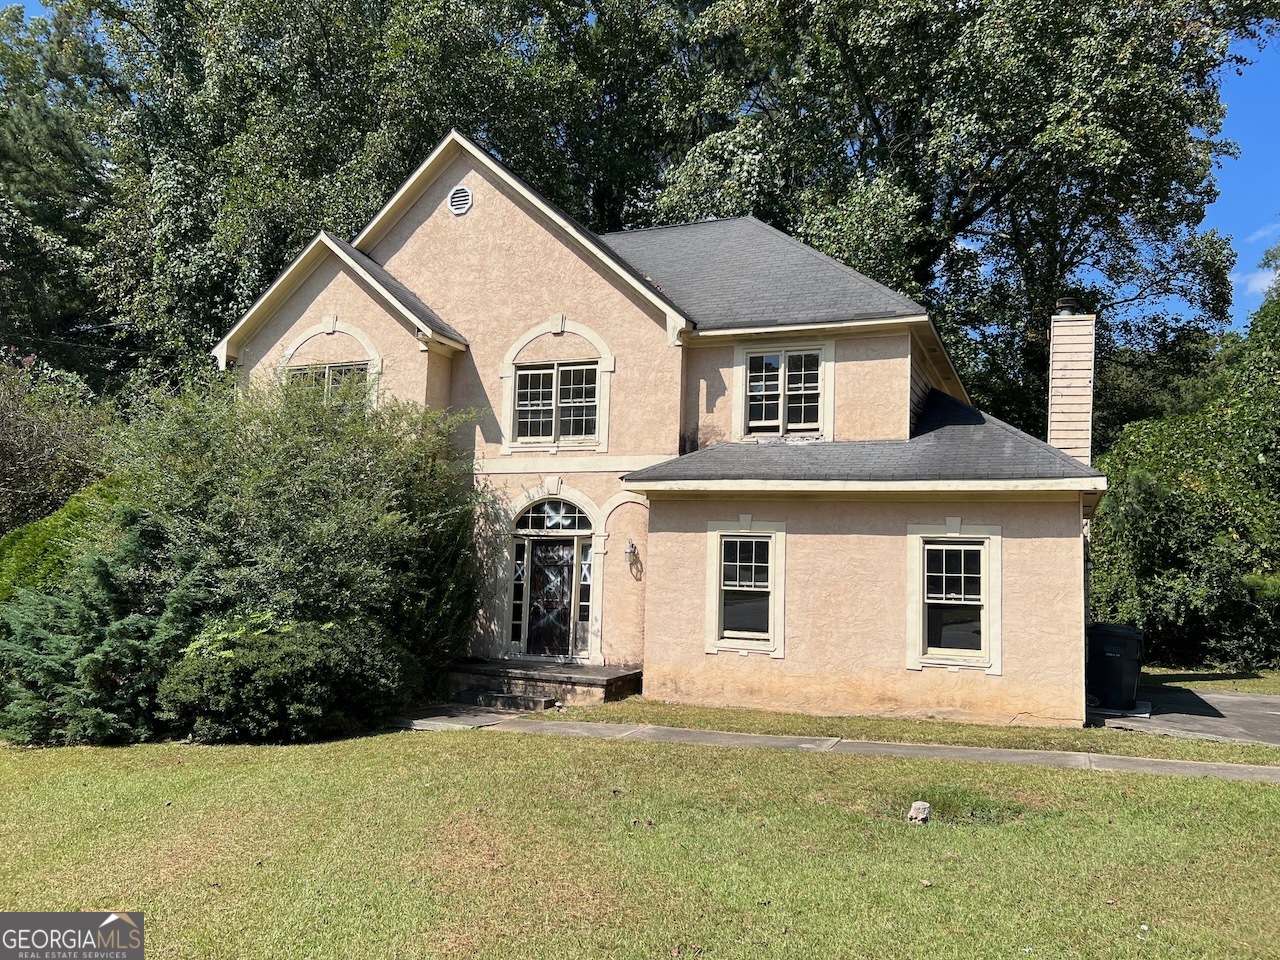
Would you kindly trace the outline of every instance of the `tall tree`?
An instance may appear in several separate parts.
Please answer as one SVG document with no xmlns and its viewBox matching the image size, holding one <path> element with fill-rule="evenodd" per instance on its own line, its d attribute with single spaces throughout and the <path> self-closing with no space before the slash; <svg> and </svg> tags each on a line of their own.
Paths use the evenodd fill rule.
<svg viewBox="0 0 1280 960">
<path fill-rule="evenodd" d="M 565 0 L 515 4 L 498 0 L 343 0 L 318 6 L 310 0 L 192 0 L 181 4 L 142 0 L 101 9 L 101 31 L 132 97 L 112 143 L 114 202 L 95 223 L 101 239 L 99 285 L 126 330 L 160 357 L 155 373 L 171 368 L 170 355 L 198 364 L 214 342 L 320 226 L 348 236 L 357 230 L 452 126 L 466 132 L 530 177 L 536 186 L 595 229 L 616 229 L 648 219 L 668 141 L 663 117 L 664 71 L 689 20 L 677 6 L 656 0 Z"/>
<path fill-rule="evenodd" d="M 89 30 L 68 16 L 27 20 L 20 5 L 0 8 L 0 344 L 26 354 L 37 352 L 63 367 L 99 373 L 104 364 L 101 331 L 88 329 L 102 319 L 89 282 L 92 246 L 89 222 L 108 196 L 101 146 L 105 120 L 99 99 L 109 85 L 109 72 Z"/>
<path fill-rule="evenodd" d="M 926 299 L 942 322 L 977 397 L 1025 428 L 1043 429 L 1048 320 L 1057 297 L 1071 293 L 1104 313 L 1103 336 L 1121 343 L 1179 325 L 1213 328 L 1226 319 L 1232 258 L 1226 239 L 1200 227 L 1206 204 L 1214 199 L 1213 163 L 1235 149 L 1221 138 L 1220 76 L 1244 62 L 1239 41 L 1258 41 L 1272 26 L 1277 4 L 1114 0 L 828 0 L 824 2 L 717 0 L 698 21 L 702 37 L 736 38 L 757 70 L 719 80 L 736 88 L 731 126 L 698 142 L 670 173 L 658 207 L 665 220 L 754 212 L 884 281 Z"/>
</svg>

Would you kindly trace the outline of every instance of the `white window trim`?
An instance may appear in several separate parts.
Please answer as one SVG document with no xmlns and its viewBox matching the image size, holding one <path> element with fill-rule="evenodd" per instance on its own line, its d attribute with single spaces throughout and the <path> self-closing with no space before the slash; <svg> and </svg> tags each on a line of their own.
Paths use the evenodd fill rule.
<svg viewBox="0 0 1280 960">
<path fill-rule="evenodd" d="M 512 446 L 523 449 L 536 448 L 569 448 L 594 450 L 597 446 L 600 433 L 599 404 L 599 386 L 600 374 L 597 359 L 580 360 L 558 360 L 531 362 L 527 364 L 518 364 L 515 368 L 515 401 L 511 428 Z M 595 430 L 592 434 L 559 436 L 562 411 L 577 406 L 571 403 L 563 404 L 560 397 L 561 373 L 567 369 L 590 369 L 595 371 Z M 551 404 L 550 408 L 553 436 L 549 438 L 540 437 L 522 438 L 518 436 L 520 381 L 521 373 L 548 372 L 552 374 Z"/>
<path fill-rule="evenodd" d="M 712 521 L 707 524 L 707 556 L 705 622 L 706 628 L 705 653 L 737 652 L 741 654 L 764 653 L 775 659 L 784 658 L 785 636 L 786 525 L 781 522 L 754 521 L 751 515 L 740 515 L 736 521 Z M 768 637 L 760 639 L 725 637 L 722 625 L 721 582 L 721 541 L 724 536 L 736 534 L 759 537 L 766 534 L 771 536 L 770 575 L 770 629 Z"/>
<path fill-rule="evenodd" d="M 496 592 L 501 603 L 501 629 L 493 649 L 501 659 L 524 659 L 523 651 L 513 651 L 510 639 L 512 620 L 512 589 L 514 577 L 514 521 L 529 508 L 545 499 L 562 499 L 574 504 L 589 517 L 592 525 L 591 534 L 593 573 L 586 658 L 531 658 L 548 663 L 555 660 L 596 665 L 604 664 L 601 627 L 605 584 L 604 568 L 608 536 L 605 525 L 614 498 L 607 502 L 605 509 L 598 508 L 588 495 L 562 482 L 560 476 L 547 476 L 538 487 L 527 490 L 509 502 L 511 524 L 506 538 L 500 568 L 504 573 L 501 589 Z"/>
<path fill-rule="evenodd" d="M 907 530 L 907 570 L 906 667 L 912 670 L 922 670 L 927 667 L 939 667 L 951 670 L 981 670 L 990 675 L 1002 675 L 1001 601 L 1002 597 L 1002 535 L 1000 526 L 964 524 L 960 517 L 948 517 L 943 525 L 909 524 Z M 926 542 L 981 542 L 984 552 L 983 585 L 983 650 L 974 654 L 949 654 L 931 653 L 926 649 L 925 622 L 926 597 L 924 575 Z"/>
<path fill-rule="evenodd" d="M 835 340 L 819 341 L 793 341 L 774 343 L 739 343 L 734 346 L 732 385 L 734 401 L 732 405 L 732 438 L 740 442 L 776 442 L 793 435 L 797 441 L 832 441 L 835 418 Z M 817 433 L 807 432 L 791 435 L 748 434 L 747 425 L 747 357 L 757 353 L 818 352 L 820 356 L 819 371 L 820 415 Z"/>
<path fill-rule="evenodd" d="M 611 379 L 616 367 L 615 358 L 605 342 L 594 330 L 561 314 L 555 314 L 542 323 L 528 330 L 512 343 L 501 364 L 499 374 L 502 387 L 500 456 L 509 456 L 518 451 L 535 451 L 555 455 L 562 449 L 571 452 L 591 451 L 602 454 L 608 452 L 608 443 Z M 597 430 L 594 438 L 580 440 L 574 439 L 552 442 L 543 439 L 523 440 L 515 438 L 516 359 L 524 347 L 545 334 L 572 333 L 588 341 L 598 351 L 599 357 L 541 361 L 545 363 L 597 363 Z"/>
<path fill-rule="evenodd" d="M 337 315 L 325 315 L 321 321 L 300 331 L 281 356 L 276 366 L 276 378 L 283 381 L 292 367 L 293 356 L 310 340 L 321 335 L 345 334 L 356 340 L 365 351 L 368 365 L 367 376 L 371 399 L 376 405 L 379 394 L 378 386 L 383 372 L 383 358 L 371 339 L 359 327 L 341 320 Z M 338 361 L 334 363 L 357 362 L 363 361 Z"/>
</svg>

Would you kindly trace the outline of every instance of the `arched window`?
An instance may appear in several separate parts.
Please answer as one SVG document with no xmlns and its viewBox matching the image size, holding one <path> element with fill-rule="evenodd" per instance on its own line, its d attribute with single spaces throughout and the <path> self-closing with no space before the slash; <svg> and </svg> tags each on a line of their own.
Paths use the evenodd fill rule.
<svg viewBox="0 0 1280 960">
<path fill-rule="evenodd" d="M 552 498 L 533 504 L 517 518 L 514 530 L 511 633 L 513 651 L 527 655 L 563 658 L 582 658 L 588 655 L 593 564 L 591 519 L 580 507 L 568 501 Z"/>
</svg>

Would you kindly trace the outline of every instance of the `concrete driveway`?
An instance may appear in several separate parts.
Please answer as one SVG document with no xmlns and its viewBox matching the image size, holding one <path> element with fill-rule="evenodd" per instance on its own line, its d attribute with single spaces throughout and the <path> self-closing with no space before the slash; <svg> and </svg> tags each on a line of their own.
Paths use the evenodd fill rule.
<svg viewBox="0 0 1280 960">
<path fill-rule="evenodd" d="M 1138 698 L 1152 703 L 1151 718 L 1106 718 L 1105 726 L 1174 735 L 1260 743 L 1280 746 L 1280 696 L 1211 691 L 1198 691 L 1166 686 L 1143 687 Z"/>
</svg>

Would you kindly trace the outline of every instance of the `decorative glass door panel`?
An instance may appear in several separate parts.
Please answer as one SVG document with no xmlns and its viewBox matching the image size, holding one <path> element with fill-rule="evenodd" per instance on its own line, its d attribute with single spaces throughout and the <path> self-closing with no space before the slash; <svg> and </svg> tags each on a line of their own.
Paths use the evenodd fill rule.
<svg viewBox="0 0 1280 960">
<path fill-rule="evenodd" d="M 588 659 L 590 655 L 593 570 L 591 519 L 575 504 L 557 498 L 538 502 L 516 518 L 512 549 L 512 561 L 510 639 L 512 653 L 566 659 Z"/>
<path fill-rule="evenodd" d="M 576 607 L 574 600 L 575 572 L 575 541 L 571 539 L 537 539 L 529 541 L 528 600 L 528 620 L 526 650 L 529 655 L 567 657 L 571 654 Z"/>
</svg>

